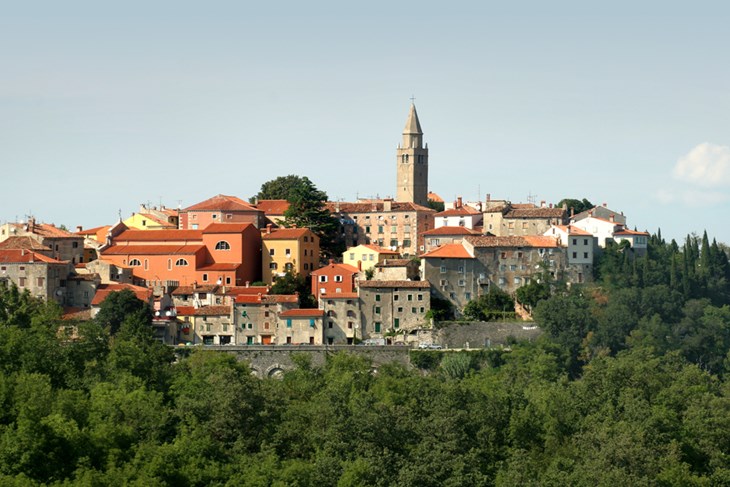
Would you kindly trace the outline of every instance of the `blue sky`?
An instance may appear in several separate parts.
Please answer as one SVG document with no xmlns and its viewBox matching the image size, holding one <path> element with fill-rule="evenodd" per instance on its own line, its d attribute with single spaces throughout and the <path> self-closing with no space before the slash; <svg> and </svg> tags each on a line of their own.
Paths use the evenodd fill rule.
<svg viewBox="0 0 730 487">
<path fill-rule="evenodd" d="M 430 188 L 449 201 L 460 195 L 469 201 L 487 195 L 519 201 L 584 197 L 628 214 L 629 225 L 679 239 L 705 229 L 719 240 L 730 244 L 730 227 L 726 224 L 730 201 L 730 65 L 726 62 L 730 31 L 727 27 L 730 7 L 712 3 L 622 2 L 593 6 L 585 2 L 368 2 L 352 6 L 344 2 L 133 2 L 14 2 L 3 7 L 0 24 L 0 159 L 3 169 L 0 222 L 33 213 L 41 221 L 88 227 L 114 222 L 120 210 L 125 218 L 143 202 L 185 207 L 219 193 L 249 198 L 265 181 L 288 174 L 307 175 L 334 200 L 395 194 L 395 152 L 413 94 L 430 152 Z"/>
</svg>

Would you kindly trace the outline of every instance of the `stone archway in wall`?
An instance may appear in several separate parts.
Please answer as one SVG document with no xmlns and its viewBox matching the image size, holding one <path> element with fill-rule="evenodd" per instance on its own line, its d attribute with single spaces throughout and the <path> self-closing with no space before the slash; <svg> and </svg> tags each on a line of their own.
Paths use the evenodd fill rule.
<svg viewBox="0 0 730 487">
<path fill-rule="evenodd" d="M 286 368 L 280 364 L 277 363 L 270 366 L 266 369 L 266 377 L 271 378 L 279 379 L 283 378 Z"/>
</svg>

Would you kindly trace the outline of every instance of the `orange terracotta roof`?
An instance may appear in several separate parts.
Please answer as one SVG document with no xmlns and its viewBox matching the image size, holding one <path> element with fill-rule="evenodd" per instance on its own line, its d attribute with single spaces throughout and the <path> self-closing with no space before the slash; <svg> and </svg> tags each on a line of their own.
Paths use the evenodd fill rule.
<svg viewBox="0 0 730 487">
<path fill-rule="evenodd" d="M 381 201 L 375 201 L 371 202 L 326 202 L 326 208 L 332 213 L 336 213 L 339 207 L 339 212 L 346 213 L 363 213 L 384 212 L 384 203 Z M 433 209 L 410 202 L 391 202 L 391 212 L 402 212 L 437 213 Z"/>
<path fill-rule="evenodd" d="M 361 272 L 358 268 L 348 264 L 338 263 L 332 263 L 311 272 L 310 275 L 317 275 L 334 272 L 348 272 L 354 274 Z"/>
<path fill-rule="evenodd" d="M 475 247 L 482 248 L 535 247 L 548 248 L 552 247 L 557 248 L 557 239 L 553 237 L 537 236 L 482 236 L 478 237 L 472 236 L 468 236 L 464 238 Z"/>
<path fill-rule="evenodd" d="M 1 242 L 0 243 L 0 250 L 19 249 L 39 251 L 51 251 L 52 249 L 42 244 L 32 237 L 27 235 L 25 236 L 12 236 Z"/>
<path fill-rule="evenodd" d="M 107 298 L 110 293 L 125 290 L 131 290 L 137 298 L 145 302 L 148 302 L 152 295 L 152 290 L 147 288 L 129 284 L 113 283 L 111 284 L 101 284 L 97 289 L 91 304 L 93 306 L 98 306 Z"/>
<path fill-rule="evenodd" d="M 175 309 L 178 316 L 225 316 L 231 314 L 231 307 L 227 306 L 205 306 L 198 308 L 191 306 L 176 306 Z"/>
<path fill-rule="evenodd" d="M 97 237 L 100 231 L 106 233 L 110 227 L 109 224 L 105 226 L 101 226 L 82 230 L 74 233 L 75 235 L 82 236 L 88 236 Z"/>
<path fill-rule="evenodd" d="M 204 284 L 205 285 L 189 286 L 178 286 L 172 293 L 172 295 L 190 295 L 194 293 L 215 293 L 219 289 L 219 285 L 211 284 L 210 285 Z"/>
<path fill-rule="evenodd" d="M 299 298 L 298 295 L 277 295 L 258 294 L 254 295 L 237 295 L 235 301 L 238 304 L 263 304 L 289 303 L 293 304 L 298 303 Z"/>
<path fill-rule="evenodd" d="M 481 214 L 481 212 L 467 205 L 462 206 L 457 208 L 450 208 L 435 214 L 435 217 L 460 216 L 472 216 Z"/>
<path fill-rule="evenodd" d="M 422 235 L 426 236 L 449 235 L 459 236 L 464 235 L 479 235 L 479 232 L 465 227 L 457 226 L 443 226 L 441 227 L 422 232 Z"/>
<path fill-rule="evenodd" d="M 218 195 L 181 210 L 185 212 L 192 211 L 238 211 L 255 212 L 260 211 L 248 203 L 237 197 L 219 194 Z"/>
<path fill-rule="evenodd" d="M 147 230 L 131 230 L 126 230 L 112 239 L 116 243 L 128 241 L 130 242 L 134 241 L 163 242 L 172 241 L 179 242 L 202 241 L 202 231 L 198 230 L 157 230 L 153 231 Z"/>
<path fill-rule="evenodd" d="M 80 238 L 80 236 L 72 234 L 72 233 L 57 227 L 52 224 L 33 222 L 32 220 L 25 224 L 17 223 L 11 223 L 9 224 L 11 228 L 15 228 L 19 233 L 26 232 L 32 233 L 47 238 Z"/>
<path fill-rule="evenodd" d="M 262 229 L 262 239 L 267 240 L 281 240 L 298 239 L 306 235 L 310 235 L 312 232 L 307 228 L 279 228 L 277 229 L 271 229 L 271 233 L 266 233 L 269 231 L 266 229 Z"/>
<path fill-rule="evenodd" d="M 226 294 L 229 295 L 260 294 L 258 293 L 264 294 L 268 293 L 270 287 L 266 286 L 226 286 Z"/>
<path fill-rule="evenodd" d="M 192 255 L 205 248 L 205 245 L 114 245 L 102 251 L 102 255 L 188 255 Z"/>
<path fill-rule="evenodd" d="M 400 280 L 386 281 L 371 280 L 369 281 L 359 281 L 359 288 L 417 288 L 421 289 L 430 287 L 430 283 L 427 281 L 404 281 Z"/>
<path fill-rule="evenodd" d="M 61 264 L 65 264 L 66 262 L 54 259 L 33 251 L 22 249 L 7 249 L 3 250 L 0 250 L 0 263 L 36 263 Z"/>
<path fill-rule="evenodd" d="M 87 321 L 91 319 L 91 308 L 71 307 L 64 307 L 63 309 L 62 320 L 76 320 Z"/>
<path fill-rule="evenodd" d="M 441 197 L 437 194 L 433 192 L 428 192 L 427 199 L 427 200 L 437 202 L 444 202 L 443 198 Z"/>
<path fill-rule="evenodd" d="M 250 223 L 211 223 L 201 232 L 204 234 L 233 233 L 238 234 L 243 233 L 246 229 L 250 227 L 254 227 L 254 225 Z"/>
<path fill-rule="evenodd" d="M 273 215 L 275 216 L 284 215 L 285 211 L 289 209 L 290 203 L 286 200 L 259 200 L 258 205 L 257 203 L 256 208 L 263 211 L 267 215 Z"/>
<path fill-rule="evenodd" d="M 293 309 L 284 311 L 279 314 L 280 317 L 324 317 L 324 311 L 319 309 Z"/>
<path fill-rule="evenodd" d="M 473 258 L 462 244 L 457 243 L 443 245 L 420 256 L 423 258 L 458 258 L 462 259 Z"/>
<path fill-rule="evenodd" d="M 370 244 L 361 244 L 362 246 L 374 251 L 379 252 L 377 253 L 382 254 L 398 255 L 400 254 L 396 251 Z M 349 247 L 348 250 L 350 250 Z"/>
<path fill-rule="evenodd" d="M 566 233 L 570 235 L 592 236 L 591 233 L 579 228 L 572 225 L 556 225 L 555 227 Z"/>
<path fill-rule="evenodd" d="M 619 235 L 623 235 L 642 236 L 649 236 L 649 232 L 643 232 L 627 229 L 625 228 L 618 231 L 614 232 L 614 236 Z"/>
</svg>

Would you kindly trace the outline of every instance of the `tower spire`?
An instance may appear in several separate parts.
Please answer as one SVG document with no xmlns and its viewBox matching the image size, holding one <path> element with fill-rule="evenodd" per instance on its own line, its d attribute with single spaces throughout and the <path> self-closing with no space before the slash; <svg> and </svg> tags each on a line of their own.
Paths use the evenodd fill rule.
<svg viewBox="0 0 730 487">
<path fill-rule="evenodd" d="M 397 150 L 397 183 L 396 200 L 400 202 L 413 202 L 423 206 L 427 205 L 428 183 L 428 149 L 423 146 L 423 133 L 414 102 L 412 97 L 410 109 L 402 137 L 402 143 Z"/>
</svg>

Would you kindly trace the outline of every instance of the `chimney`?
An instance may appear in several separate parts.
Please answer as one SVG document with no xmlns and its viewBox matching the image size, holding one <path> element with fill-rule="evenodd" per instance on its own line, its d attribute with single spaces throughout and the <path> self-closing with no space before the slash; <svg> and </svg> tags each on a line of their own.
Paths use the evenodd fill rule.
<svg viewBox="0 0 730 487">
<path fill-rule="evenodd" d="M 457 199 L 457 206 L 458 204 L 457 208 L 461 208 L 462 206 L 462 198 L 460 195 Z"/>
<path fill-rule="evenodd" d="M 615 222 L 615 218 L 614 214 L 611 214 L 609 218 L 609 221 L 613 223 Z"/>
<path fill-rule="evenodd" d="M 334 259 L 329 259 L 329 265 L 334 265 Z"/>
<path fill-rule="evenodd" d="M 83 229 L 84 228 L 80 225 L 79 224 L 76 228 L 77 233 L 82 231 Z"/>
<path fill-rule="evenodd" d="M 602 205 L 604 208 L 607 207 L 607 203 L 605 202 L 603 202 Z"/>
<path fill-rule="evenodd" d="M 341 202 L 337 201 L 335 203 L 335 212 L 338 213 L 340 212 L 340 203 Z"/>
<path fill-rule="evenodd" d="M 392 210 L 392 200 L 390 199 L 385 199 L 383 202 L 383 210 L 386 212 L 388 212 Z"/>
<path fill-rule="evenodd" d="M 266 232 L 267 234 L 271 234 L 272 224 L 270 224 L 270 223 L 266 225 Z"/>
<path fill-rule="evenodd" d="M 245 283 L 245 287 L 248 288 L 250 285 L 250 281 L 246 281 Z"/>
<path fill-rule="evenodd" d="M 550 203 L 549 205 L 549 209 L 550 207 L 552 210 L 553 206 L 553 203 Z"/>
<path fill-rule="evenodd" d="M 545 200 L 542 200 L 540 203 L 540 207 L 544 208 L 546 207 L 546 203 Z"/>
<path fill-rule="evenodd" d="M 574 217 L 574 209 L 572 206 L 570 209 L 570 216 L 571 218 Z"/>
<path fill-rule="evenodd" d="M 486 201 L 489 202 L 491 201 L 491 194 L 489 193 L 487 193 L 486 197 Z"/>
</svg>

